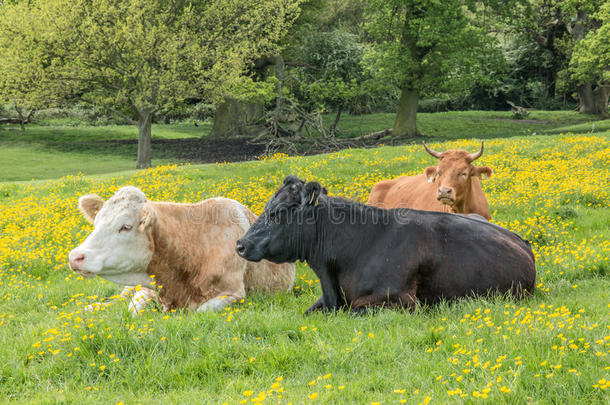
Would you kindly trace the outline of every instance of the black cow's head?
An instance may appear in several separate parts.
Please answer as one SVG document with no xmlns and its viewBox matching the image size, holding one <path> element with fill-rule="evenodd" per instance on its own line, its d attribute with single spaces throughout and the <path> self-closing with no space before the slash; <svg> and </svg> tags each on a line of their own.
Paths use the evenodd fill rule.
<svg viewBox="0 0 610 405">
<path fill-rule="evenodd" d="M 311 208 L 317 205 L 320 194 L 326 194 L 326 190 L 315 182 L 306 183 L 294 176 L 288 176 L 281 187 L 267 203 L 262 214 L 252 225 L 248 231 L 236 244 L 236 250 L 239 255 L 249 261 L 258 261 L 266 259 L 276 263 L 291 262 L 299 260 L 299 252 L 302 251 L 304 241 L 303 234 L 303 226 L 314 217 Z"/>
</svg>

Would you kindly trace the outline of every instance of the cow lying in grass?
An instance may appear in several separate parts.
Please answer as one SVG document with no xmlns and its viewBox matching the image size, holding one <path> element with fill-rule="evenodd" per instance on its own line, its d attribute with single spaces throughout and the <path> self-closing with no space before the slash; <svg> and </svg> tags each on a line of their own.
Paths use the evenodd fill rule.
<svg viewBox="0 0 610 405">
<path fill-rule="evenodd" d="M 432 166 L 425 169 L 423 174 L 415 176 L 402 176 L 395 179 L 385 180 L 375 184 L 366 204 L 388 209 L 395 208 L 409 208 L 421 210 L 470 214 L 477 214 L 489 220 L 491 218 L 487 201 L 479 181 L 484 175 L 488 177 L 492 176 L 492 169 L 486 166 L 480 167 L 471 164 L 483 154 L 484 146 L 482 142 L 480 151 L 473 153 L 469 153 L 463 150 L 450 150 L 443 152 L 438 152 L 430 149 L 423 143 L 424 148 L 427 152 L 439 160 L 438 166 Z"/>
<path fill-rule="evenodd" d="M 143 286 L 133 290 L 134 295 L 130 309 L 137 314 L 153 295 L 152 286 L 160 286 L 159 298 L 164 310 L 183 308 L 195 310 L 218 310 L 243 297 L 249 289 L 258 289 L 268 291 L 289 291 L 294 283 L 295 264 L 276 264 L 266 261 L 251 264 L 239 257 L 234 250 L 235 243 L 257 218 L 252 212 L 236 201 L 224 198 L 212 198 L 196 204 L 183 204 L 148 201 L 142 191 L 135 187 L 123 187 L 106 202 L 96 195 L 87 195 L 79 198 L 79 207 L 86 219 L 95 224 L 95 228 L 83 243 L 69 254 L 69 262 L 71 269 L 85 276 L 98 276 L 125 286 Z"/>
<path fill-rule="evenodd" d="M 320 280 L 323 296 L 308 310 L 349 308 L 356 311 L 369 307 L 383 306 L 412 307 L 419 301 L 429 304 L 471 295 L 484 295 L 492 292 L 511 293 L 518 298 L 533 292 L 535 285 L 535 261 L 529 243 L 510 231 L 479 218 L 452 214 L 401 209 L 386 210 L 328 196 L 318 183 L 306 183 L 290 175 L 267 204 L 263 213 L 235 246 L 239 256 L 252 261 L 269 260 L 278 264 L 298 260 L 307 261 Z"/>
</svg>

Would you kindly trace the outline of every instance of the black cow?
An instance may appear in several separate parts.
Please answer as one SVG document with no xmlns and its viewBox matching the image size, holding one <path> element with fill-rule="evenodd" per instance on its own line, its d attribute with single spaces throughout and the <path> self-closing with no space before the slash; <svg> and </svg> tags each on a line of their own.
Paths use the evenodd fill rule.
<svg viewBox="0 0 610 405">
<path fill-rule="evenodd" d="M 418 301 L 428 304 L 470 295 L 483 295 L 491 292 L 510 293 L 520 298 L 535 289 L 535 259 L 528 242 L 508 230 L 479 218 L 452 214 L 404 209 L 386 210 L 328 196 L 319 183 L 311 182 L 306 184 L 294 176 L 289 176 L 267 204 L 263 213 L 236 245 L 237 254 L 252 262 L 264 259 L 277 263 L 305 260 L 320 279 L 323 296 L 307 310 L 348 308 L 357 311 L 374 306 L 411 307 Z"/>
</svg>

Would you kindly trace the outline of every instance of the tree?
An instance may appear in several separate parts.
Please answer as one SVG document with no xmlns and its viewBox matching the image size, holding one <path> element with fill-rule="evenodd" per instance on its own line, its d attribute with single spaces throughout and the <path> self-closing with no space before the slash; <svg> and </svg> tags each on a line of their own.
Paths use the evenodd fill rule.
<svg viewBox="0 0 610 405">
<path fill-rule="evenodd" d="M 563 13 L 563 20 L 567 30 L 571 34 L 572 38 L 568 45 L 571 54 L 570 61 L 573 56 L 573 51 L 581 47 L 581 53 L 580 58 L 582 61 L 582 49 L 587 48 L 587 44 L 582 47 L 579 45 L 590 33 L 598 29 L 602 25 L 603 18 L 595 18 L 603 16 L 599 9 L 608 2 L 604 0 L 557 0 L 557 7 Z M 599 78 L 594 78 L 589 74 L 584 74 L 584 70 L 579 69 L 580 73 L 571 74 L 572 78 L 577 78 L 578 94 L 580 101 L 580 105 L 579 112 L 589 114 L 607 114 L 607 91 L 604 85 L 599 86 L 594 82 Z M 605 105 L 602 109 L 602 103 L 601 98 L 604 98 L 605 93 Z M 570 63 L 572 71 L 574 68 L 575 64 Z M 589 81 L 584 81 L 585 77 L 588 77 Z"/>
<path fill-rule="evenodd" d="M 19 117 L 18 121 L 23 131 L 25 129 L 24 124 L 28 122 L 37 109 L 52 105 L 57 98 L 51 90 L 52 85 L 48 80 L 48 64 L 45 59 L 45 55 L 36 44 L 38 40 L 35 36 L 18 36 L 13 30 L 12 21 L 19 21 L 23 30 L 30 30 L 35 33 L 36 28 L 31 20 L 21 20 L 20 12 L 24 7 L 12 7 L 0 4 L 0 56 L 0 102 L 11 102 Z"/>
<path fill-rule="evenodd" d="M 365 58 L 381 86 L 393 85 L 398 87 L 401 93 L 395 121 L 392 133 L 396 136 L 421 136 L 416 124 L 416 116 L 419 97 L 422 92 L 438 91 L 442 88 L 457 89 L 484 77 L 481 73 L 485 71 L 484 67 L 489 64 L 486 46 L 488 41 L 481 29 L 470 24 L 466 16 L 467 9 L 463 0 L 438 1 L 434 0 L 369 0 L 365 18 L 367 19 L 366 30 L 374 42 L 373 51 Z"/>
<path fill-rule="evenodd" d="M 575 46 L 570 63 L 570 71 L 574 79 L 582 86 L 588 86 L 590 93 L 583 91 L 583 106 L 584 112 L 600 114 L 604 118 L 608 118 L 608 101 L 610 93 L 610 3 L 606 2 L 599 11 L 590 16 L 602 25 L 591 31 Z"/>
<path fill-rule="evenodd" d="M 204 0 L 198 1 L 176 0 L 159 1 L 137 0 L 41 0 L 6 7 L 16 9 L 18 18 L 9 18 L 15 14 L 7 13 L 1 24 L 9 24 L 7 42 L 26 37 L 36 50 L 27 55 L 34 64 L 43 60 L 56 93 L 69 89 L 68 98 L 79 99 L 111 110 L 138 124 L 138 168 L 151 167 L 151 125 L 154 115 L 188 98 L 203 97 L 215 101 L 257 86 L 248 75 L 248 66 L 258 55 L 275 52 L 280 38 L 299 12 L 299 0 L 265 0 L 254 2 L 243 2 L 231 0 Z"/>
<path fill-rule="evenodd" d="M 303 42 L 298 59 L 302 62 L 302 66 L 297 69 L 300 90 L 305 96 L 307 100 L 319 109 L 336 111 L 335 118 L 328 129 L 333 135 L 343 111 L 358 94 L 363 74 L 361 65 L 364 48 L 358 41 L 357 36 L 341 30 L 336 30 L 328 32 L 317 32 L 307 35 Z"/>
</svg>

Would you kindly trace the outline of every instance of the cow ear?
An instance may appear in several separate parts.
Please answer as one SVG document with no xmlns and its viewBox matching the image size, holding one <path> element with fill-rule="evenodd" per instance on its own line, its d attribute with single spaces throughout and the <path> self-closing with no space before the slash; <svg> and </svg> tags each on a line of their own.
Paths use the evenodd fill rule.
<svg viewBox="0 0 610 405">
<path fill-rule="evenodd" d="M 323 189 L 319 183 L 315 182 L 311 182 L 306 184 L 305 189 L 304 198 L 301 205 L 317 205 L 320 194 L 324 193 L 325 189 Z"/>
<path fill-rule="evenodd" d="M 474 174 L 478 177 L 483 180 L 484 179 L 489 178 L 492 176 L 492 172 L 493 172 L 491 168 L 487 166 L 483 166 L 481 167 L 475 167 L 474 170 Z M 482 176 L 484 175 L 485 177 Z"/>
<path fill-rule="evenodd" d="M 432 167 L 427 167 L 424 172 L 425 175 L 428 180 L 428 183 L 433 183 L 435 179 L 437 170 L 437 167 L 435 166 L 430 166 Z"/>
<path fill-rule="evenodd" d="M 149 204 L 144 204 L 141 210 L 140 215 L 140 222 L 138 227 L 140 231 L 144 232 L 155 222 L 156 218 L 156 214 L 154 208 Z"/>
<path fill-rule="evenodd" d="M 86 195 L 79 198 L 78 203 L 79 208 L 85 219 L 89 221 L 90 223 L 94 223 L 95 218 L 97 214 L 103 206 L 104 200 L 100 197 L 94 194 L 89 194 L 91 195 Z"/>
<path fill-rule="evenodd" d="M 288 175 L 284 180 L 283 184 L 285 185 L 298 184 L 302 185 L 306 183 L 305 182 L 297 177 L 297 176 L 292 175 Z"/>
</svg>

